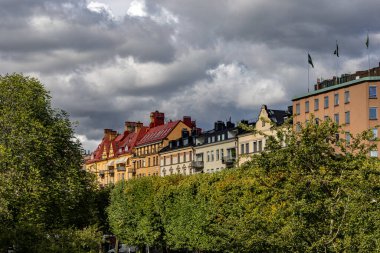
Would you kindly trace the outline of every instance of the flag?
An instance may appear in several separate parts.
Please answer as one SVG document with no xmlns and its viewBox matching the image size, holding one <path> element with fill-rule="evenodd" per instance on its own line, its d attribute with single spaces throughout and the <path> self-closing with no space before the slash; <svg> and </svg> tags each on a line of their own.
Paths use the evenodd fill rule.
<svg viewBox="0 0 380 253">
<path fill-rule="evenodd" d="M 369 47 L 369 36 L 367 32 L 367 38 L 365 43 L 368 50 Z"/>
<path fill-rule="evenodd" d="M 311 57 L 309 53 L 308 55 L 308 63 L 314 68 L 313 62 Z"/>
<path fill-rule="evenodd" d="M 335 54 L 338 58 L 339 56 L 339 51 L 338 44 L 336 41 L 336 48 L 334 52 L 334 56 Z"/>
</svg>

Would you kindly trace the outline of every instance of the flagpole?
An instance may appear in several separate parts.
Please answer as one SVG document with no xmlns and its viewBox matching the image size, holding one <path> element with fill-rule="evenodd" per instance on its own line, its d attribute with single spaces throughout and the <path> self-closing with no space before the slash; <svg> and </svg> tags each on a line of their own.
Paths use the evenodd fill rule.
<svg viewBox="0 0 380 253">
<path fill-rule="evenodd" d="M 338 84 L 338 62 L 339 54 L 338 43 L 336 39 L 336 57 L 337 55 L 336 59 L 337 57 L 336 62 L 336 84 Z"/>
<path fill-rule="evenodd" d="M 368 44 L 367 49 L 368 63 L 368 77 L 370 77 L 370 59 L 369 44 L 369 33 L 367 30 L 367 36 Z"/>
<path fill-rule="evenodd" d="M 310 65 L 308 62 L 307 66 L 308 64 L 308 94 L 309 92 L 309 73 Z M 308 58 L 309 56 L 309 51 L 308 53 Z M 309 61 L 309 58 L 308 59 Z"/>
</svg>

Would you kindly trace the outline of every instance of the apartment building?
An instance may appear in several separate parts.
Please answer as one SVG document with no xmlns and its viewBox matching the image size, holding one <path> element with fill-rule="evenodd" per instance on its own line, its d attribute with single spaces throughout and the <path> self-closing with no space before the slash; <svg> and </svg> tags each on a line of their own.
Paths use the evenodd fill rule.
<svg viewBox="0 0 380 253">
<path fill-rule="evenodd" d="M 191 132 L 191 129 L 196 127 L 195 121 L 191 121 L 191 117 L 187 116 L 183 117 L 183 121 L 179 120 L 166 123 L 164 121 L 165 118 L 163 113 L 157 111 L 151 113 L 151 121 L 149 129 L 142 139 L 137 144 L 135 153 L 132 161 L 134 168 L 136 177 L 151 176 L 160 176 L 160 166 L 159 151 L 168 146 L 170 141 L 180 138 L 184 129 Z"/>
<path fill-rule="evenodd" d="M 159 152 L 160 158 L 160 176 L 166 176 L 176 174 L 189 175 L 201 172 L 197 166 L 193 166 L 194 164 L 193 158 L 194 150 L 194 145 L 195 135 L 199 134 L 199 129 L 194 129 L 190 132 L 186 129 L 182 129 L 182 137 L 178 139 L 170 141 L 168 146 L 164 148 Z"/>
<path fill-rule="evenodd" d="M 344 134 L 337 135 L 338 138 L 345 138 L 348 143 L 350 141 L 351 135 L 355 135 L 363 131 L 371 129 L 376 137 L 378 136 L 379 114 L 380 102 L 378 93 L 380 85 L 380 66 L 367 71 L 359 71 L 354 74 L 346 74 L 339 78 L 334 77 L 333 79 L 316 83 L 314 91 L 298 96 L 293 99 L 294 118 L 293 122 L 296 130 L 300 125 L 309 121 L 313 114 L 316 121 L 324 120 L 328 118 L 341 125 L 344 130 Z M 380 145 L 379 143 L 376 149 L 372 150 L 369 155 L 374 157 L 378 157 L 378 152 Z"/>
<path fill-rule="evenodd" d="M 268 109 L 266 105 L 262 105 L 257 121 L 251 123 L 245 122 L 249 127 L 253 131 L 246 130 L 241 133 L 237 136 L 238 142 L 238 146 L 239 160 L 238 162 L 239 166 L 251 159 L 252 155 L 257 154 L 265 150 L 266 143 L 267 137 L 275 135 L 278 127 L 284 124 L 285 121 L 291 117 L 292 109 L 288 110 L 280 110 Z"/>
<path fill-rule="evenodd" d="M 121 180 L 127 180 L 133 177 L 133 169 L 131 161 L 135 146 L 138 140 L 140 140 L 145 133 L 147 129 L 141 122 L 125 122 L 125 129 L 122 134 L 118 134 L 117 131 L 110 129 L 105 129 L 103 139 L 95 151 L 91 154 L 91 158 L 87 160 L 85 166 L 86 170 L 95 174 L 100 185 L 103 186 L 115 183 Z"/>
<path fill-rule="evenodd" d="M 236 151 L 237 145 L 237 141 L 236 137 L 239 131 L 235 124 L 229 121 L 225 123 L 221 121 L 217 121 L 214 125 L 214 129 L 210 130 L 199 135 L 195 137 L 195 144 L 194 148 L 195 154 L 193 165 L 194 171 L 201 171 L 205 173 L 211 173 L 215 172 L 220 171 L 226 168 L 230 168 L 234 166 L 236 161 L 237 156 Z"/>
</svg>

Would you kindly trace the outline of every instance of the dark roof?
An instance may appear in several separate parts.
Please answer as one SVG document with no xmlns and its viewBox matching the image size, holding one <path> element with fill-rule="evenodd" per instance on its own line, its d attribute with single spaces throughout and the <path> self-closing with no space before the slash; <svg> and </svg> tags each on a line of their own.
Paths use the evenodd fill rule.
<svg viewBox="0 0 380 253">
<path fill-rule="evenodd" d="M 269 119 L 274 123 L 278 125 L 280 125 L 284 123 L 287 118 L 291 116 L 291 112 L 283 110 L 279 110 L 267 109 L 266 110 L 268 114 Z"/>
<path fill-rule="evenodd" d="M 174 150 L 180 149 L 182 148 L 194 146 L 194 138 L 193 136 L 189 136 L 184 138 L 182 137 L 176 140 L 173 140 L 169 142 L 169 145 L 160 150 L 159 153 L 161 153 Z M 183 143 L 185 143 L 185 139 L 189 140 L 188 141 L 186 145 Z"/>
</svg>

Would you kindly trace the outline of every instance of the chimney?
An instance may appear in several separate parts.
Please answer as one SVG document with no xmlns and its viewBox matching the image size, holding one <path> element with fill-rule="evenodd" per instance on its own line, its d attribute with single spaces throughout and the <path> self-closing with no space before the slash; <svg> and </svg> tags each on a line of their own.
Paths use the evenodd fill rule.
<svg viewBox="0 0 380 253">
<path fill-rule="evenodd" d="M 112 141 L 116 138 L 117 134 L 117 131 L 115 131 L 111 129 L 104 129 L 104 137 L 110 141 Z"/>
<path fill-rule="evenodd" d="M 156 110 L 155 112 L 151 112 L 150 117 L 151 122 L 150 123 L 149 127 L 151 128 L 159 126 L 164 124 L 164 120 L 165 118 L 164 113 L 162 113 Z"/>
<path fill-rule="evenodd" d="M 191 117 L 189 116 L 184 116 L 183 119 L 183 123 L 189 127 L 192 128 L 193 127 L 192 124 Z"/>
<path fill-rule="evenodd" d="M 134 122 L 126 121 L 125 124 L 124 131 L 133 132 L 135 131 L 136 125 L 138 123 Z"/>
<path fill-rule="evenodd" d="M 227 128 L 228 129 L 236 127 L 235 126 L 234 122 L 233 124 L 230 120 L 226 122 L 228 123 L 226 124 Z"/>
<path fill-rule="evenodd" d="M 143 123 L 138 121 L 137 123 L 136 121 L 135 131 L 136 133 L 140 131 L 140 130 L 143 126 Z"/>
<path fill-rule="evenodd" d="M 225 127 L 225 126 L 224 122 L 220 121 L 216 121 L 214 124 L 214 130 L 216 131 L 220 131 L 224 129 Z"/>
</svg>

